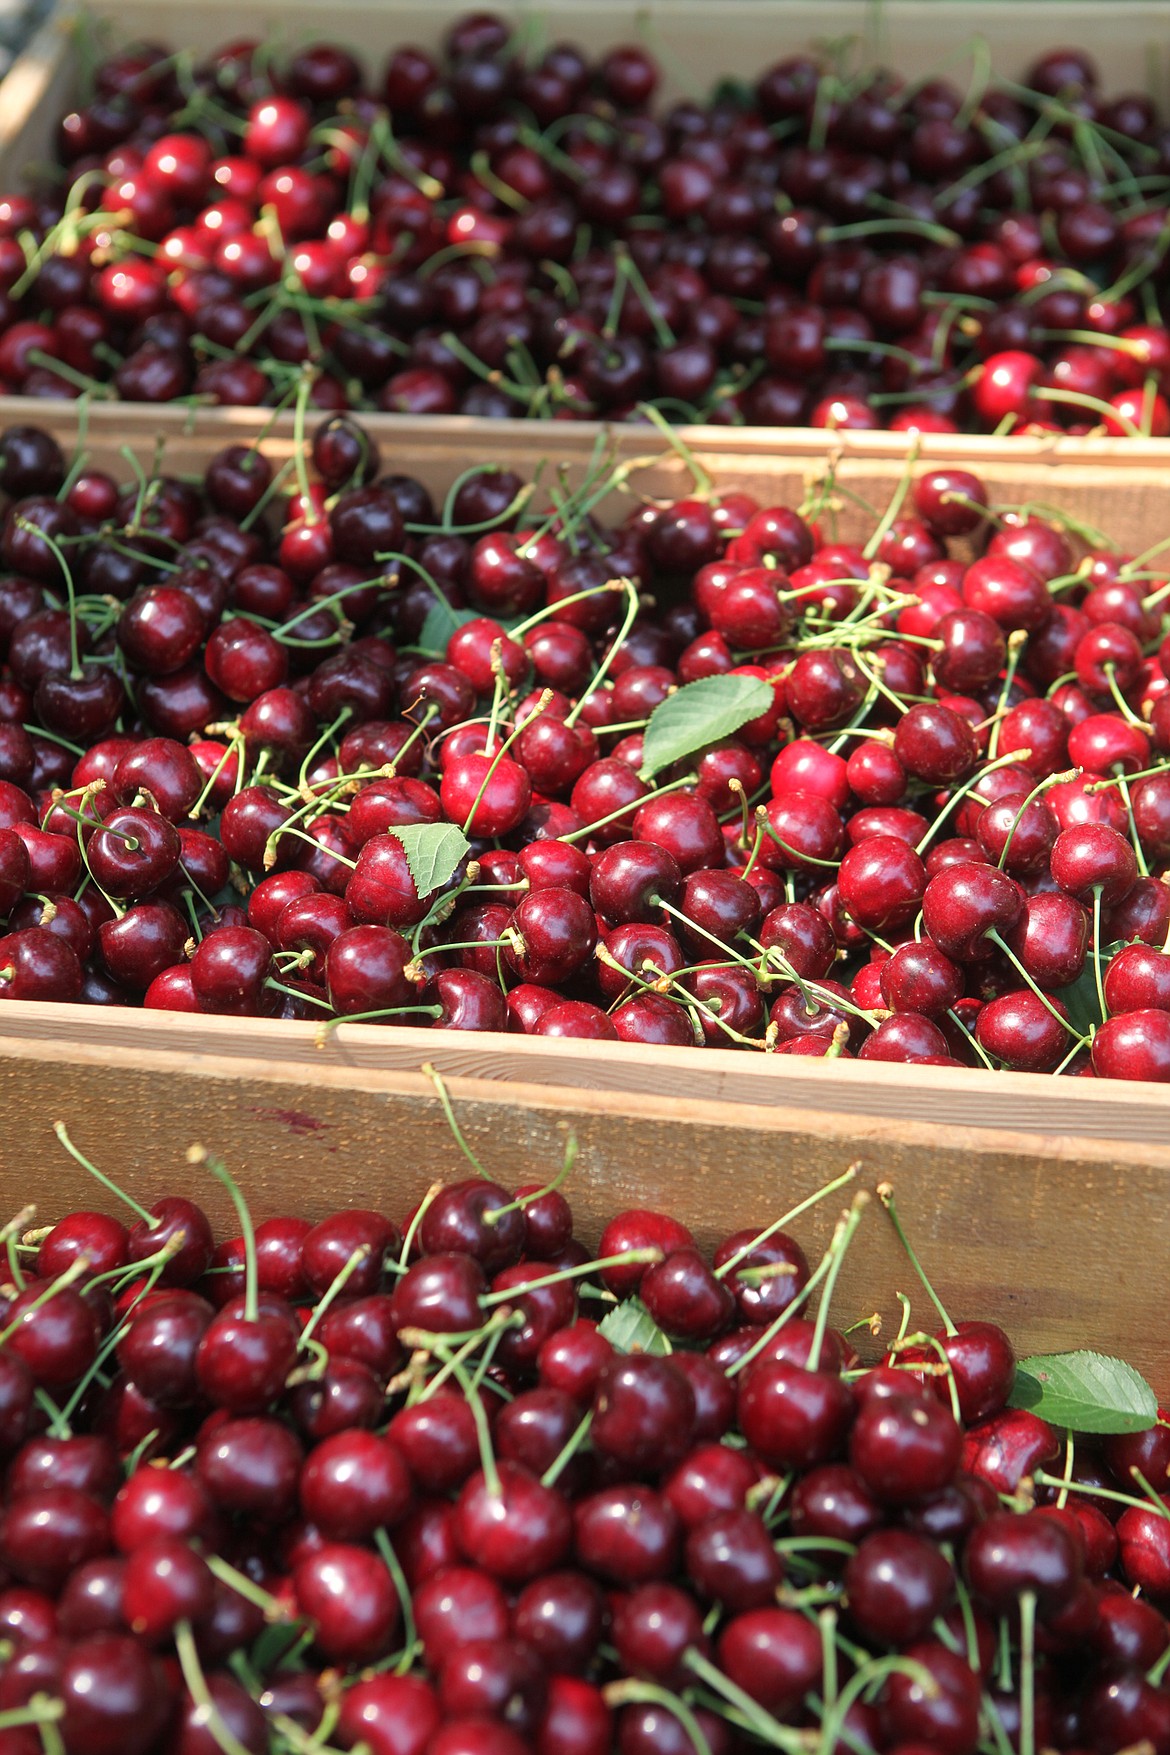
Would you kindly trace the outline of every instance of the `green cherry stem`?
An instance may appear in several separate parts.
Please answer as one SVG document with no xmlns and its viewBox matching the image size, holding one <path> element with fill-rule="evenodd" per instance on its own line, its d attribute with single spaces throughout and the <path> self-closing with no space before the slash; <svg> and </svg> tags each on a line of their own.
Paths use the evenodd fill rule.
<svg viewBox="0 0 1170 1755">
<path fill-rule="evenodd" d="M 896 1207 L 893 1186 L 887 1181 L 880 1183 L 876 1191 L 879 1199 L 910 1262 L 940 1317 L 947 1335 L 952 1336 L 957 1333 L 956 1327 L 937 1295 L 908 1239 Z"/>
</svg>

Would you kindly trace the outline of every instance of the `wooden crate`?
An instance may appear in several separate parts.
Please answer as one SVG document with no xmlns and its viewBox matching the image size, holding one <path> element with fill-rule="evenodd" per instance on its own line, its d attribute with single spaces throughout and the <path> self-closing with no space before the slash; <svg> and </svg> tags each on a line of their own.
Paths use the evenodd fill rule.
<svg viewBox="0 0 1170 1755">
<path fill-rule="evenodd" d="M 798 505 L 808 489 L 831 473 L 880 513 L 910 466 L 919 471 L 937 461 L 974 469 L 999 505 L 1033 504 L 1052 508 L 1111 537 L 1132 554 L 1170 536 L 1170 442 L 1040 436 L 1008 440 L 985 436 L 930 436 L 912 453 L 904 436 L 878 432 L 828 434 L 807 429 L 687 428 L 684 441 L 690 454 L 719 481 L 752 492 L 764 504 Z M 548 480 L 562 467 L 574 486 L 597 460 L 599 443 L 615 463 L 641 460 L 625 493 L 614 493 L 595 508 L 601 520 L 616 523 L 632 505 L 632 494 L 665 501 L 691 491 L 692 477 L 683 456 L 650 427 L 588 423 L 500 422 L 460 416 L 437 418 L 365 414 L 358 417 L 380 446 L 384 468 L 411 472 L 439 496 L 472 460 L 515 469 L 527 480 L 540 468 Z M 192 410 L 176 405 L 149 406 L 97 401 L 87 411 L 85 444 L 94 466 L 125 472 L 124 445 L 148 463 L 161 442 L 168 470 L 196 470 L 223 443 L 252 443 L 262 431 L 264 451 L 278 464 L 292 453 L 293 416 L 246 408 Z M 71 453 L 78 433 L 78 404 L 0 395 L 0 428 L 25 422 L 49 429 Z M 842 498 L 836 515 L 843 540 L 872 529 L 872 519 L 854 499 Z"/>
<path fill-rule="evenodd" d="M 1059 41 L 1078 44 L 1094 55 L 1108 90 L 1142 89 L 1170 105 L 1170 0 L 1070 0 L 1026 6 L 1019 0 L 787 0 L 641 0 L 508 0 L 495 9 L 521 23 L 529 43 L 571 38 L 593 54 L 619 41 L 643 41 L 661 59 L 666 97 L 702 96 L 721 74 L 751 77 L 782 56 L 848 39 L 860 64 L 883 62 L 914 79 L 939 71 L 963 86 L 971 70 L 971 43 L 981 37 L 997 71 L 1017 77 L 1039 53 Z M 235 0 L 205 0 L 195 9 L 174 0 L 105 0 L 87 8 L 80 0 L 65 0 L 0 84 L 0 188 L 19 186 L 30 169 L 51 160 L 56 123 L 78 94 L 84 29 L 92 43 L 95 24 L 110 42 L 147 38 L 203 52 L 241 34 L 241 15 Z M 1132 519 L 1140 544 L 1159 513 L 1170 464 L 1170 441 L 1016 439 L 946 436 L 927 440 L 922 455 L 971 460 L 991 470 L 1010 456 L 1049 499 L 1059 482 L 1080 496 L 1090 518 L 1118 468 L 1130 469 Z M 324 33 L 348 43 L 373 67 L 381 66 L 393 46 L 409 40 L 434 49 L 451 21 L 469 9 L 470 0 L 347 0 L 324 13 L 308 0 L 254 0 L 243 22 L 249 34 L 270 36 L 291 48 Z M 686 428 L 687 440 L 708 459 L 729 459 L 748 476 L 773 459 L 828 460 L 844 448 L 881 496 L 897 481 L 908 449 L 906 436 L 883 432 L 837 435 L 813 429 Z M 555 439 L 540 435 L 543 424 L 440 415 L 423 419 L 368 415 L 372 428 L 425 463 L 449 442 L 466 444 L 475 458 L 543 457 L 551 443 L 570 466 L 589 457 L 601 423 L 555 424 Z M 0 398 L 0 418 L 52 420 L 51 405 L 34 399 Z M 129 429 L 187 419 L 184 409 L 155 413 L 120 405 Z M 626 456 L 646 449 L 645 432 L 621 427 L 616 441 Z"/>
<path fill-rule="evenodd" d="M 572 1196 L 592 1236 L 606 1215 L 629 1201 L 666 1208 L 693 1224 L 705 1242 L 736 1226 L 764 1222 L 859 1158 L 869 1186 L 889 1175 L 944 1296 L 958 1315 L 1000 1315 L 1026 1351 L 1092 1344 L 1129 1356 L 1170 1397 L 1170 1350 L 1163 1347 L 1155 1300 L 1170 1273 L 1170 1088 L 851 1062 L 828 1064 L 715 1049 L 677 1050 L 345 1025 L 319 1046 L 314 1026 L 5 1002 L 0 1015 L 0 1210 L 37 1199 L 43 1219 L 101 1198 L 55 1143 L 51 1123 L 65 1118 L 81 1146 L 134 1191 L 156 1193 L 189 1177 L 182 1154 L 195 1140 L 225 1152 L 261 1214 L 291 1207 L 318 1214 L 345 1200 L 402 1209 L 436 1177 L 464 1173 L 431 1086 L 419 1069 L 430 1060 L 447 1078 L 463 1124 L 487 1169 L 505 1179 L 536 1178 L 559 1162 L 569 1124 L 582 1143 Z M 1165 534 L 1156 468 L 1105 459 L 1073 468 L 1028 444 L 1008 454 L 987 449 L 984 472 L 999 493 L 1061 499 L 1071 515 L 1093 515 L 1134 544 L 1133 519 Z M 245 411 L 200 416 L 186 431 L 175 410 L 95 409 L 87 441 L 97 464 L 118 469 L 120 444 L 149 459 L 159 432 L 168 433 L 167 466 L 197 471 L 226 439 L 255 432 L 261 417 Z M 864 1225 L 840 1286 L 843 1316 L 880 1310 L 888 1324 L 911 1278 L 879 1212 Z M 745 433 L 737 465 L 721 463 L 720 480 L 749 483 L 767 502 L 794 498 L 824 460 Z M 441 494 L 475 452 L 415 422 L 382 424 L 386 463 L 414 470 Z M 512 427 L 504 458 L 529 471 L 554 435 L 562 457 L 566 432 Z M 891 467 L 850 442 L 842 447 L 841 480 L 874 491 Z M 675 458 L 644 471 L 655 492 L 677 492 L 683 471 Z M 70 448 L 76 436 L 74 407 L 37 404 Z M 826 1239 L 830 1210 L 801 1227 L 812 1247 Z M 292 441 L 284 425 L 265 444 L 278 456 Z M 207 1195 L 221 1222 L 230 1220 L 214 1188 Z"/>
</svg>

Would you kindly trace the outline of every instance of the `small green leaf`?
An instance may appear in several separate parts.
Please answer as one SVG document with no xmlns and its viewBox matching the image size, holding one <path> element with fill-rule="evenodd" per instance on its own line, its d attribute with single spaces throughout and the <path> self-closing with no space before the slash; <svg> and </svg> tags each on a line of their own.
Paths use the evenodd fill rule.
<svg viewBox="0 0 1170 1755">
<path fill-rule="evenodd" d="M 771 684 L 760 678 L 727 674 L 700 679 L 677 690 L 654 708 L 644 733 L 641 778 L 647 781 L 664 768 L 732 734 L 749 721 L 769 711 L 775 698 Z"/>
<path fill-rule="evenodd" d="M 459 828 L 447 823 L 410 824 L 393 828 L 389 832 L 399 839 L 404 848 L 408 867 L 420 900 L 447 884 L 470 849 L 470 843 Z"/>
<path fill-rule="evenodd" d="M 634 1352 L 662 1355 L 670 1354 L 673 1349 L 668 1338 L 656 1324 L 647 1309 L 637 1297 L 632 1297 L 615 1306 L 599 1324 L 599 1332 L 617 1352 L 628 1354 Z"/>
<path fill-rule="evenodd" d="M 452 634 L 465 624 L 477 618 L 478 612 L 454 608 L 445 601 L 435 600 L 428 612 L 416 643 L 422 651 L 444 658 L 447 646 Z"/>
<path fill-rule="evenodd" d="M 1057 1427 L 1067 1427 L 1080 1433 L 1109 1435 L 1145 1431 L 1155 1423 L 1158 1409 L 1155 1394 L 1138 1372 L 1124 1361 L 1089 1351 L 1036 1356 L 1020 1361 L 1009 1405 L 1030 1410 Z"/>
<path fill-rule="evenodd" d="M 1067 1009 L 1071 1025 L 1082 1036 L 1099 1027 L 1103 1020 L 1093 960 L 1090 954 L 1081 973 L 1073 983 L 1057 990 L 1055 996 Z M 1101 954 L 1103 972 L 1112 957 L 1121 946 L 1120 941 L 1103 948 Z"/>
</svg>

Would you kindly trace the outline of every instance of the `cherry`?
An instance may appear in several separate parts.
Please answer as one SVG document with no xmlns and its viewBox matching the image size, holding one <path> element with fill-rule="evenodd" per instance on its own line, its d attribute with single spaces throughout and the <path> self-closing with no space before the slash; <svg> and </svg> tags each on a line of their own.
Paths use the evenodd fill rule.
<svg viewBox="0 0 1170 1755">
<path fill-rule="evenodd" d="M 922 1668 L 918 1670 L 895 1670 L 883 1690 L 881 1713 L 884 1732 L 896 1747 L 928 1746 L 950 1755 L 974 1748 L 978 1735 L 981 1681 L 965 1659 L 935 1640 L 922 1640 L 904 1648 L 901 1655 Z"/>
<path fill-rule="evenodd" d="M 849 1462 L 865 1487 L 883 1503 L 914 1503 L 947 1486 L 954 1476 L 962 1454 L 963 1434 L 952 1414 L 938 1402 L 921 1402 L 908 1396 L 869 1399 L 862 1407 L 850 1433 Z"/>
<path fill-rule="evenodd" d="M 514 1635 L 535 1653 L 550 1675 L 580 1675 L 588 1669 L 595 1655 L 605 1622 L 607 1604 L 599 1586 L 584 1574 L 573 1569 L 545 1574 L 523 1586 L 510 1613 Z"/>
<path fill-rule="evenodd" d="M 991 931 L 1010 932 L 1023 911 L 1023 896 L 1014 881 L 996 868 L 962 863 L 936 873 L 926 885 L 922 903 L 924 925 L 931 940 L 947 956 L 960 963 L 982 960 L 991 954 L 992 948 L 987 936 Z"/>
<path fill-rule="evenodd" d="M 1170 1014 L 1157 1010 L 1134 1010 L 1106 1020 L 1094 1036 L 1091 1051 L 1093 1069 L 1097 1076 L 1107 1078 L 1131 1078 L 1163 1082 L 1170 1079 Z"/>
<path fill-rule="evenodd" d="M 1062 830 L 1053 846 L 1050 860 L 1052 875 L 1062 890 L 1083 902 L 1091 902 L 1096 891 L 1105 905 L 1112 906 L 1122 901 L 1137 879 L 1137 862 L 1130 843 L 1115 830 L 1102 823 L 1087 823 Z"/>
<path fill-rule="evenodd" d="M 901 1647 L 925 1636 L 950 1599 L 954 1583 L 952 1568 L 933 1541 L 909 1531 L 890 1529 L 868 1535 L 847 1562 L 842 1580 L 848 1597 L 850 1617 L 868 1639 Z"/>
<path fill-rule="evenodd" d="M 740 1426 L 752 1447 L 770 1467 L 813 1467 L 837 1454 L 853 1420 L 853 1402 L 842 1379 L 820 1370 L 808 1370 L 779 1359 L 761 1358 L 746 1371 L 739 1388 L 738 1407 Z"/>
<path fill-rule="evenodd" d="M 46 1486 L 12 1500 L 0 1515 L 0 1551 L 7 1567 L 18 1579 L 40 1590 L 57 1592 L 74 1568 L 106 1552 L 109 1540 L 109 1520 L 99 1501 L 79 1488 L 67 1486 Z"/>
<path fill-rule="evenodd" d="M 401 1614 L 392 1579 L 381 1559 L 367 1549 L 339 1541 L 326 1542 L 297 1563 L 292 1574 L 298 1608 L 313 1624 L 315 1642 L 325 1656 L 335 1662 L 369 1663 L 389 1651 Z"/>
<path fill-rule="evenodd" d="M 668 1501 L 650 1488 L 622 1486 L 603 1489 L 578 1502 L 573 1511 L 573 1533 L 577 1562 L 587 1570 L 611 1582 L 633 1585 L 667 1577 L 675 1570 L 680 1548 L 678 1519 Z"/>
<path fill-rule="evenodd" d="M 331 1541 L 348 1542 L 366 1540 L 376 1529 L 397 1523 L 409 1506 L 412 1494 L 410 1473 L 403 1455 L 392 1440 L 357 1431 L 339 1433 L 320 1442 L 307 1461 L 300 1479 L 301 1510 Z"/>
<path fill-rule="evenodd" d="M 786 1716 L 800 1703 L 808 1689 L 815 1687 L 821 1674 L 822 1654 L 815 1628 L 794 1610 L 767 1606 L 734 1616 L 721 1630 L 717 1648 L 720 1665 L 731 1680 L 769 1713 Z"/>
<path fill-rule="evenodd" d="M 997 1614 L 1011 1611 L 1024 1591 L 1033 1593 L 1041 1616 L 1060 1609 L 1069 1601 L 1081 1577 L 1081 1557 L 1075 1541 L 1062 1524 L 1038 1512 L 1019 1515 L 995 1513 L 975 1528 L 965 1545 L 965 1569 L 973 1591 Z"/>
<path fill-rule="evenodd" d="M 61 1672 L 60 1695 L 63 1704 L 62 1731 L 72 1746 L 91 1755 L 116 1747 L 126 1750 L 128 1755 L 145 1755 L 166 1720 L 168 1697 L 159 1665 L 139 1639 L 120 1632 L 97 1632 L 78 1640 L 69 1651 Z"/>
<path fill-rule="evenodd" d="M 418 1234 L 422 1249 L 432 1255 L 451 1251 L 473 1255 L 487 1274 L 496 1273 L 516 1260 L 525 1240 L 524 1212 L 514 1206 L 506 1190 L 496 1184 L 479 1179 L 445 1185 L 426 1209 Z"/>
<path fill-rule="evenodd" d="M 382 1672 L 371 1676 L 346 1690 L 342 1698 L 338 1720 L 339 1734 L 346 1745 L 366 1742 L 381 1755 L 424 1755 L 441 1721 L 440 1708 L 432 1685 L 421 1677 Z"/>
<path fill-rule="evenodd" d="M 280 1523 L 295 1508 L 297 1477 L 303 1454 L 300 1443 L 289 1429 L 271 1417 L 228 1418 L 204 1433 L 197 1448 L 196 1473 L 209 1498 L 218 1507 L 271 1523 Z"/>
<path fill-rule="evenodd" d="M 558 1565 L 566 1557 L 571 1541 L 571 1514 L 561 1496 L 517 1464 L 501 1461 L 497 1466 L 498 1486 L 490 1485 L 481 1469 L 471 1476 L 461 1491 L 456 1510 L 456 1535 L 465 1556 L 494 1577 L 510 1583 L 522 1583 Z"/>
<path fill-rule="evenodd" d="M 591 1441 L 597 1452 L 638 1473 L 659 1469 L 687 1449 L 695 1415 L 695 1397 L 689 1383 L 669 1361 L 649 1356 L 634 1356 L 615 1359 L 601 1370 L 594 1391 Z"/>
</svg>

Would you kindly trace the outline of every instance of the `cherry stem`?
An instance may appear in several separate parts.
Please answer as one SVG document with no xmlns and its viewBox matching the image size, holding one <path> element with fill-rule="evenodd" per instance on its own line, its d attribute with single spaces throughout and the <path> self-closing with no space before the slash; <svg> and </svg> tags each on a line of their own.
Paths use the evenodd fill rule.
<svg viewBox="0 0 1170 1755">
<path fill-rule="evenodd" d="M 459 1148 L 478 1175 L 488 1182 L 491 1178 L 469 1146 L 456 1118 L 445 1081 L 431 1062 L 422 1064 L 420 1069 L 433 1085 L 443 1110 L 448 1126 Z"/>
<path fill-rule="evenodd" d="M 842 1174 L 825 1185 L 770 1224 L 739 1249 L 724 1263 L 713 1270 L 715 1278 L 721 1279 L 732 1273 L 744 1259 L 779 1231 L 829 1196 L 855 1179 L 861 1167 L 860 1160 L 851 1164 Z"/>
<path fill-rule="evenodd" d="M 357 1269 L 369 1258 L 370 1250 L 369 1245 L 361 1244 L 351 1253 L 315 1306 L 312 1314 L 299 1336 L 298 1349 L 304 1349 L 311 1340 L 315 1329 Z"/>
<path fill-rule="evenodd" d="M 230 1196 L 240 1224 L 244 1253 L 245 1290 L 244 1297 L 244 1320 L 255 1323 L 259 1316 L 258 1294 L 258 1270 L 254 1227 L 247 1203 L 238 1185 L 221 1158 L 210 1154 L 201 1145 L 195 1145 L 187 1150 L 186 1158 L 190 1165 L 204 1168 L 220 1182 Z"/>
<path fill-rule="evenodd" d="M 87 1273 L 91 1265 L 90 1258 L 83 1254 L 74 1258 L 62 1273 L 41 1290 L 21 1314 L 0 1331 L 0 1350 L 18 1327 L 35 1311 Z"/>
<path fill-rule="evenodd" d="M 484 1213 L 482 1222 L 494 1226 L 505 1216 L 516 1210 L 523 1212 L 533 1203 L 558 1190 L 568 1178 L 576 1161 L 579 1148 L 576 1135 L 570 1132 L 566 1142 L 562 1166 L 555 1176 L 547 1183 L 533 1192 L 517 1197 L 507 1204 Z"/>
<path fill-rule="evenodd" d="M 957 1329 L 934 1289 L 917 1255 L 909 1241 L 896 1208 L 893 1186 L 888 1182 L 882 1182 L 877 1189 L 878 1197 L 887 1213 L 897 1236 L 906 1254 L 943 1323 L 946 1334 L 950 1337 L 958 1333 Z"/>
<path fill-rule="evenodd" d="M 917 844 L 915 850 L 921 857 L 939 830 L 964 799 L 978 786 L 979 782 L 993 771 L 1025 759 L 1032 752 L 1028 749 L 1014 751 L 1005 756 L 996 758 L 985 765 L 956 791 L 939 812 L 931 826 Z"/>
<path fill-rule="evenodd" d="M 486 1324 L 471 1333 L 460 1345 L 454 1354 L 447 1357 L 438 1372 L 408 1396 L 408 1406 L 413 1406 L 431 1398 L 456 1371 L 457 1367 L 465 1363 L 496 1331 L 517 1325 L 517 1320 L 523 1322 L 523 1316 L 505 1305 L 494 1311 Z M 433 1338 L 425 1331 L 417 1331 L 417 1338 L 421 1341 L 425 1337 L 429 1345 Z M 399 1332 L 410 1338 L 414 1332 L 407 1328 Z"/>
<path fill-rule="evenodd" d="M 662 1706 L 677 1719 L 690 1740 L 697 1755 L 711 1755 L 711 1745 L 695 1715 L 684 1700 L 658 1684 L 629 1678 L 607 1684 L 602 1691 L 606 1703 L 611 1709 L 641 1703 Z"/>
<path fill-rule="evenodd" d="M 189 1620 L 183 1619 L 174 1628 L 174 1640 L 181 1671 L 189 1694 L 199 1710 L 200 1715 L 224 1755 L 249 1755 L 247 1748 L 235 1735 L 221 1713 L 210 1692 L 200 1664 L 194 1636 Z"/>
<path fill-rule="evenodd" d="M 443 1181 L 437 1181 L 431 1184 L 412 1216 L 404 1234 L 398 1265 L 401 1270 L 405 1271 L 409 1262 L 410 1252 L 419 1228 L 426 1213 L 433 1202 L 442 1191 L 444 1186 Z"/>
<path fill-rule="evenodd" d="M 1104 994 L 1100 939 L 1101 933 L 1101 908 L 1102 886 L 1096 884 L 1093 888 L 1093 955 L 1095 982 L 1102 1022 L 1109 1016 Z"/>
<path fill-rule="evenodd" d="M 475 1421 L 482 1471 L 488 1492 L 493 1498 L 500 1499 L 503 1491 L 493 1447 L 489 1422 L 480 1391 L 463 1366 L 452 1361 L 455 1375 L 462 1389 Z"/>
<path fill-rule="evenodd" d="M 917 462 L 921 446 L 920 434 L 915 433 L 908 448 L 905 466 L 885 511 L 861 552 L 867 562 L 872 561 L 901 511 L 912 484 L 912 471 Z"/>
<path fill-rule="evenodd" d="M 394 1584 L 402 1615 L 403 1631 L 403 1649 L 392 1665 L 395 1674 L 405 1674 L 411 1666 L 418 1647 L 417 1632 L 410 1589 L 386 1528 L 381 1526 L 374 1533 L 374 1542 Z M 314 1751 L 320 1749 L 319 1732 L 308 1745 Z"/>
<path fill-rule="evenodd" d="M 56 1137 L 77 1163 L 136 1214 L 149 1230 L 153 1230 L 157 1224 L 157 1219 L 87 1159 L 73 1143 L 63 1122 L 59 1121 L 53 1124 Z"/>
<path fill-rule="evenodd" d="M 590 1431 L 593 1416 L 591 1408 L 582 1417 L 577 1426 L 553 1461 L 541 1476 L 541 1484 L 547 1487 L 554 1486 L 564 1469 L 585 1441 Z"/>
<path fill-rule="evenodd" d="M 676 780 L 652 790 L 641 798 L 632 800 L 602 817 L 564 835 L 560 839 L 571 844 L 593 835 L 598 827 L 602 827 L 629 814 L 655 799 L 695 784 L 695 774 L 688 774 Z"/>
<path fill-rule="evenodd" d="M 463 835 L 469 835 L 479 806 L 500 763 L 508 750 L 528 725 L 545 712 L 553 697 L 553 690 L 545 689 L 542 694 L 532 714 L 521 724 L 516 726 L 494 754 L 463 825 Z M 485 743 L 489 743 L 494 735 L 503 678 L 502 666 L 496 673 L 496 691 Z M 485 753 L 491 755 L 490 750 L 485 749 Z"/>
<path fill-rule="evenodd" d="M 785 1751 L 787 1755 L 801 1755 L 806 1749 L 806 1734 L 782 1725 L 745 1691 L 739 1687 L 720 1669 L 700 1652 L 692 1647 L 685 1654 L 682 1661 L 696 1676 L 734 1708 L 747 1729 L 768 1745 Z"/>
<path fill-rule="evenodd" d="M 0 1731 L 26 1726 L 47 1726 L 62 1718 L 64 1711 L 64 1701 L 51 1698 L 43 1692 L 36 1692 L 25 1706 L 0 1711 Z"/>
<path fill-rule="evenodd" d="M 209 1550 L 203 1553 L 210 1571 L 223 1583 L 262 1610 L 268 1623 L 279 1624 L 287 1621 L 287 1614 L 281 1602 L 219 1555 Z"/>
<path fill-rule="evenodd" d="M 762 1330 L 750 1348 L 727 1368 L 726 1375 L 732 1379 L 763 1351 L 786 1324 L 797 1315 L 801 1307 L 807 1303 L 813 1293 L 825 1279 L 832 1266 L 833 1248 L 832 1243 L 803 1288 L 770 1325 Z"/>
<path fill-rule="evenodd" d="M 917 1334 L 901 1336 L 891 1349 L 891 1353 L 913 1346 L 928 1348 L 938 1355 L 939 1362 L 935 1375 L 946 1377 L 953 1415 L 958 1424 L 963 1424 L 956 1383 L 953 1368 L 940 1338 L 919 1330 Z"/>
<path fill-rule="evenodd" d="M 1074 1037 L 1078 1045 L 1084 1041 L 1084 1037 L 1067 1018 L 1063 1016 L 1048 996 L 1040 988 L 1023 963 L 997 929 L 991 928 L 985 936 L 992 942 L 996 944 L 1026 984 L 1041 1001 L 1045 1007 L 1067 1033 Z"/>
<path fill-rule="evenodd" d="M 574 726 L 589 696 L 601 687 L 611 668 L 621 646 L 628 636 L 638 612 L 639 600 L 637 589 L 629 579 L 623 578 L 620 583 L 628 598 L 627 606 L 621 627 L 608 649 L 592 680 L 565 718 L 564 723 L 570 728 Z"/>
<path fill-rule="evenodd" d="M 1020 1596 L 1020 1712 L 1019 1755 L 1035 1755 L 1035 1653 L 1036 1593 L 1025 1589 Z"/>
<path fill-rule="evenodd" d="M 807 1364 L 808 1371 L 815 1371 L 819 1368 L 834 1286 L 846 1253 L 871 1197 L 863 1188 L 857 1192 L 848 1212 L 839 1222 L 830 1245 L 831 1263 L 820 1299 Z"/>
<path fill-rule="evenodd" d="M 489 1308 L 518 1298 L 526 1294 L 575 1278 L 586 1276 L 613 1266 L 656 1264 L 664 1259 L 662 1250 L 654 1246 L 633 1249 L 573 1266 L 510 1287 L 503 1291 L 485 1294 L 479 1300 L 481 1308 Z"/>
</svg>

